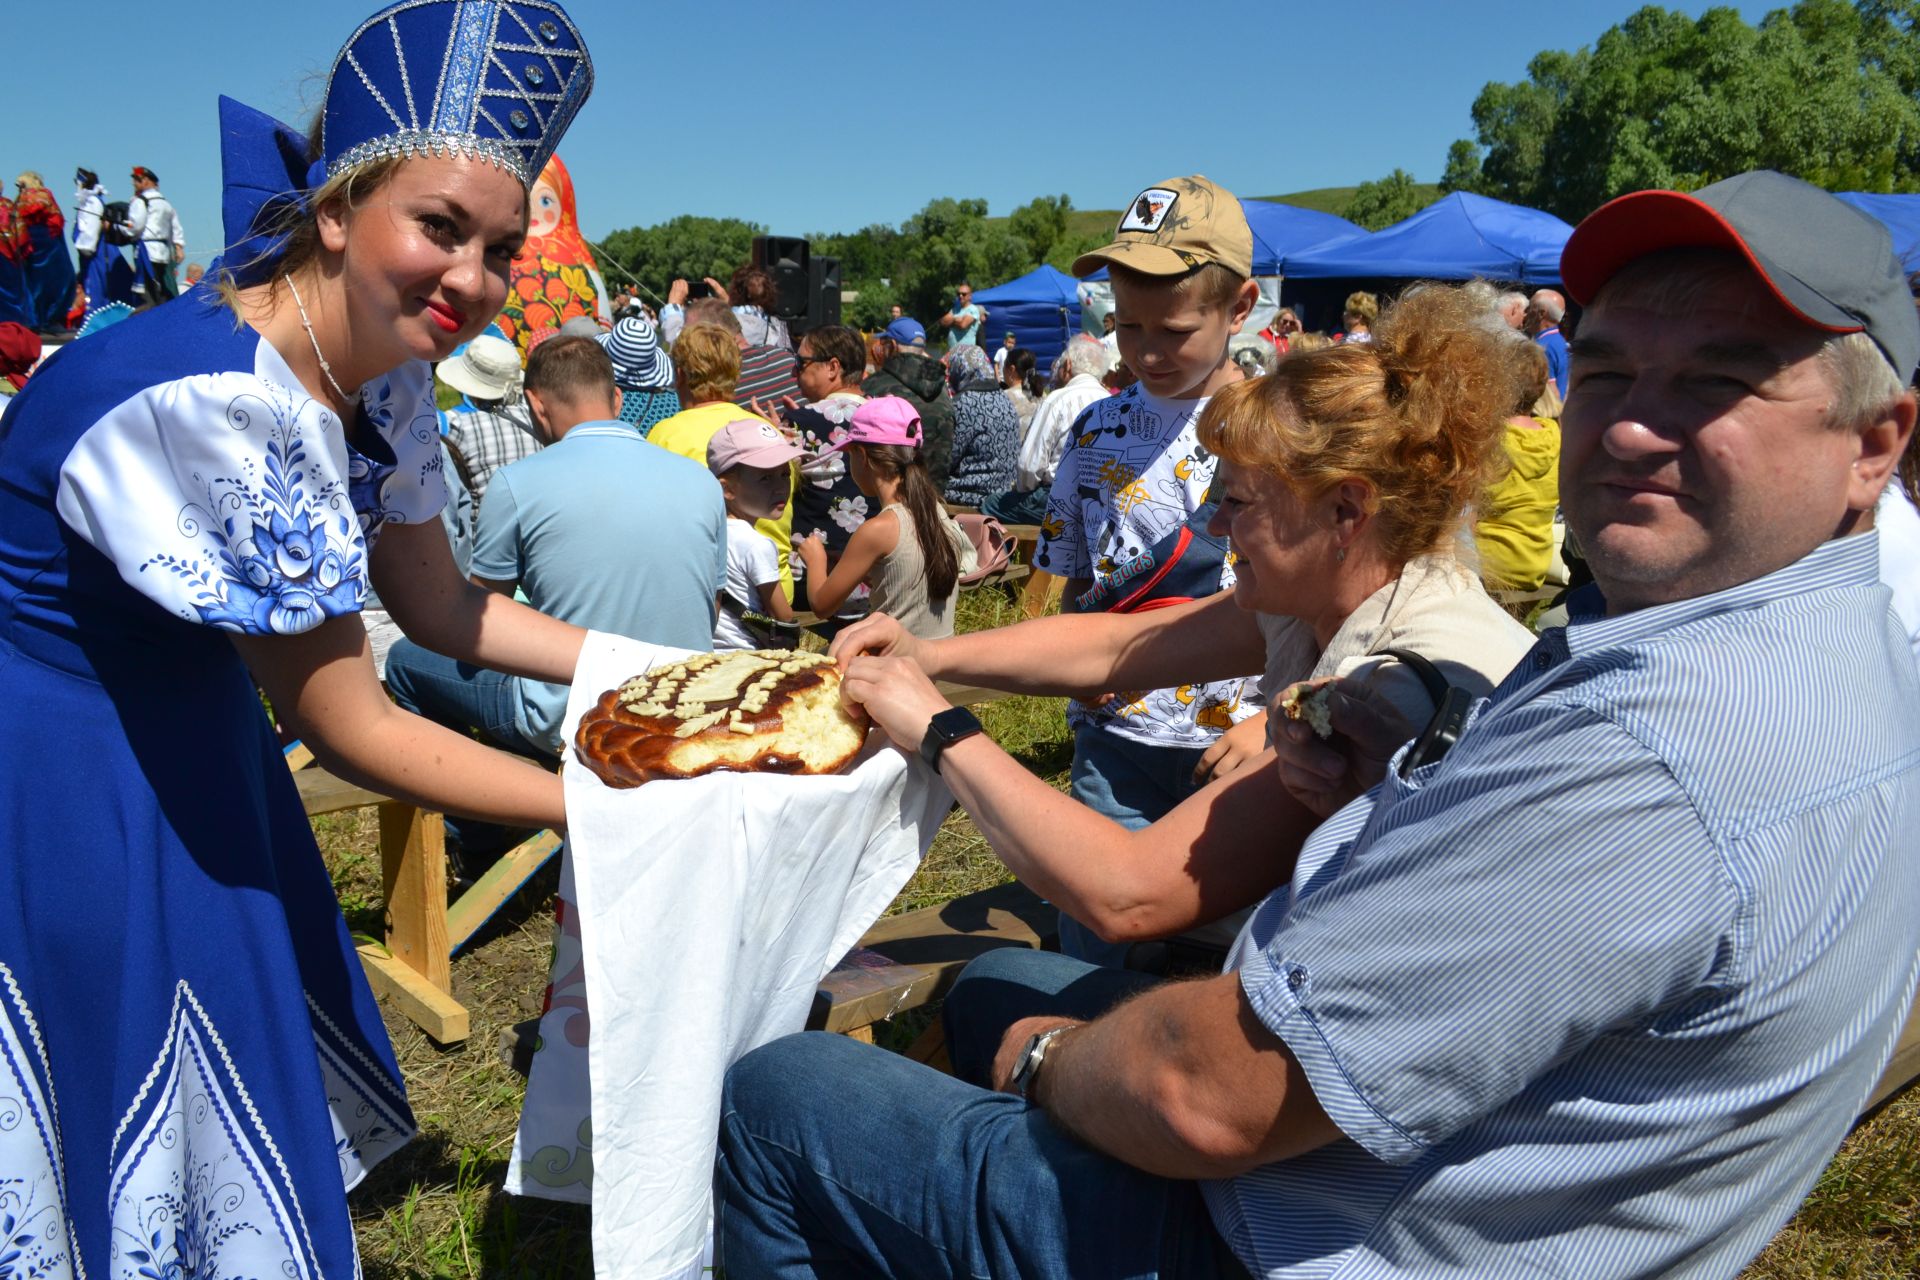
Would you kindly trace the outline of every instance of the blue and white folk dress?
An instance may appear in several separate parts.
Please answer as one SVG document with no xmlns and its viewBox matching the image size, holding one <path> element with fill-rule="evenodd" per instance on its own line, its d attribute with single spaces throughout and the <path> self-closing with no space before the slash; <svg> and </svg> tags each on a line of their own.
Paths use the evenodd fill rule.
<svg viewBox="0 0 1920 1280">
<path fill-rule="evenodd" d="M 231 634 L 289 635 L 362 607 L 369 549 L 384 523 L 433 520 L 445 497 L 428 368 L 413 363 L 366 389 L 356 451 L 333 413 L 309 398 L 277 352 L 203 289 L 75 344 L 44 365 L 0 420 L 0 1277 L 353 1277 L 359 1270 L 344 1194 L 414 1131 L 399 1073 L 294 786 Z"/>
</svg>

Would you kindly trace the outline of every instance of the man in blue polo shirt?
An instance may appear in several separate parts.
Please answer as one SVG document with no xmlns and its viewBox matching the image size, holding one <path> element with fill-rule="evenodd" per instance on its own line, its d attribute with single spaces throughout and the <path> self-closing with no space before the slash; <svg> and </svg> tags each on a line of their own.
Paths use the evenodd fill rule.
<svg viewBox="0 0 1920 1280">
<path fill-rule="evenodd" d="M 1737 1275 L 1809 1190 L 1889 1060 L 1920 978 L 1920 869 L 1907 835 L 1920 820 L 1920 679 L 1879 577 L 1873 507 L 1913 432 L 1920 330 L 1883 228 L 1817 188 L 1763 171 L 1687 193 L 1647 191 L 1618 199 L 1584 220 L 1566 245 L 1562 278 L 1584 305 L 1565 416 L 1561 494 L 1597 585 L 1469 717 L 1450 751 L 1426 736 L 1399 749 L 1379 782 L 1324 823 L 1301 851 L 1292 881 L 1255 910 L 1220 977 L 1137 990 L 1143 980 L 1042 953 L 998 951 L 971 965 L 948 1000 L 954 1079 L 836 1036 L 791 1036 L 748 1055 L 730 1072 L 722 1126 L 723 1249 L 729 1269 L 775 1277 L 833 1273 L 1397 1277 Z M 979 745 L 943 721 L 922 750 L 936 762 Z M 1352 725 L 1356 707 L 1336 694 L 1334 726 Z"/>
<path fill-rule="evenodd" d="M 1560 396 L 1564 399 L 1569 388 L 1569 358 L 1568 343 L 1560 331 L 1566 305 L 1564 297 L 1553 289 L 1541 289 L 1534 293 L 1526 309 L 1524 327 L 1546 354 L 1550 375 Z"/>
<path fill-rule="evenodd" d="M 520 590 L 535 609 L 575 625 L 693 651 L 710 649 L 716 602 L 726 565 L 725 509 L 720 487 L 705 467 L 647 443 L 632 425 L 618 420 L 621 400 L 610 359 L 598 342 L 586 337 L 554 337 L 536 347 L 528 361 L 524 392 L 538 432 L 550 445 L 493 473 L 479 516 L 470 570 L 475 582 L 505 594 Z M 568 689 L 459 663 L 403 639 L 388 653 L 387 685 L 401 707 L 458 729 L 477 728 L 493 744 L 545 761 L 558 760 Z M 500 829 L 470 822 L 448 823 L 469 868 L 506 841 Z"/>
</svg>

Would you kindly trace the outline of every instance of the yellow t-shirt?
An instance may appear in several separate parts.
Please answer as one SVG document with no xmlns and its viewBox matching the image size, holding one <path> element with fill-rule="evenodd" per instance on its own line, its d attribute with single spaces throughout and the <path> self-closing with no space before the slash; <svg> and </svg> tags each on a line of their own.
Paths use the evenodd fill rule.
<svg viewBox="0 0 1920 1280">
<path fill-rule="evenodd" d="M 1511 466 L 1507 474 L 1487 491 L 1483 515 L 1473 529 L 1480 553 L 1482 578 L 1489 590 L 1535 590 L 1542 584 L 1550 568 L 1553 551 L 1552 523 L 1558 499 L 1559 428 L 1554 420 L 1534 418 L 1535 427 L 1508 421 L 1502 441 Z"/>
<path fill-rule="evenodd" d="M 713 402 L 684 409 L 656 423 L 646 437 L 649 442 L 706 466 L 708 446 L 713 436 L 730 422 L 760 419 L 749 411 L 729 403 Z M 775 545 L 782 585 L 790 600 L 794 591 L 790 563 L 793 510 L 793 483 L 791 478 L 787 505 L 778 520 L 757 520 L 754 527 Z"/>
</svg>

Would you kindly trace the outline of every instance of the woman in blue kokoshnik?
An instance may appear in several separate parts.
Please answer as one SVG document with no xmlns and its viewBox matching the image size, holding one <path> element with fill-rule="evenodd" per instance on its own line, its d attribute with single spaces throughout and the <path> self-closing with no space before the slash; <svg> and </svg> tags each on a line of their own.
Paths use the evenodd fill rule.
<svg viewBox="0 0 1920 1280">
<path fill-rule="evenodd" d="M 43 1277 L 229 1275 L 282 1278 L 358 1274 L 345 1192 L 414 1131 L 397 1067 L 255 684 L 338 774 L 435 809 L 523 825 L 563 824 L 562 788 L 553 774 L 398 711 L 379 691 L 358 612 L 371 584 L 413 638 L 452 657 L 545 681 L 570 680 L 583 633 L 461 581 L 436 514 L 444 499 L 430 369 L 499 312 L 526 225 L 526 192 L 589 91 L 592 67 L 576 28 L 550 0 L 403 0 L 363 23 L 341 51 L 310 139 L 229 100 L 220 101 L 228 249 L 221 268 L 188 295 L 72 345 L 47 363 L 0 419 L 0 1081 L 0 1273 Z"/>
</svg>

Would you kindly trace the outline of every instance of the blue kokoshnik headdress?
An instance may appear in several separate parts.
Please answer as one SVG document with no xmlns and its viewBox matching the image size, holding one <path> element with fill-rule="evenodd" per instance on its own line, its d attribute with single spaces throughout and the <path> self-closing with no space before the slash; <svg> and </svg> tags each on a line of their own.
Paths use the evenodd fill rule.
<svg viewBox="0 0 1920 1280">
<path fill-rule="evenodd" d="M 492 162 L 531 188 L 586 98 L 594 81 L 591 58 L 579 33 L 560 5 L 550 0 L 400 0 L 363 22 L 341 49 L 330 72 L 322 116 L 321 156 L 309 163 L 307 138 L 287 125 L 224 96 L 220 100 L 224 180 L 223 221 L 230 263 L 246 284 L 269 275 L 285 235 L 276 231 L 289 205 L 304 210 L 311 190 L 364 164 L 395 157 L 463 155 Z"/>
</svg>

